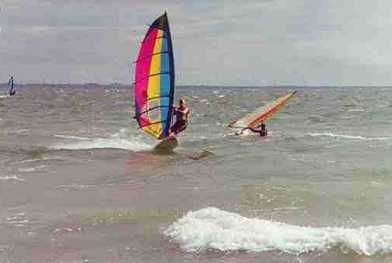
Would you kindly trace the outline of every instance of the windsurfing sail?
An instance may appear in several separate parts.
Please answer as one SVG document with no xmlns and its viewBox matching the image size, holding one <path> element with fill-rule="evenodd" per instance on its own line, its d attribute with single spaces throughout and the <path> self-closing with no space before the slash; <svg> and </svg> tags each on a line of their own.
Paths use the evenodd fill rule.
<svg viewBox="0 0 392 263">
<path fill-rule="evenodd" d="M 14 80 L 13 76 L 11 76 L 8 83 L 8 95 L 10 96 L 15 95 L 16 92 L 14 88 Z"/>
<path fill-rule="evenodd" d="M 149 28 L 142 42 L 136 62 L 136 67 L 134 83 L 135 113 L 135 117 L 139 125 L 144 131 L 158 139 L 162 139 L 169 136 L 169 130 L 171 125 L 173 113 L 173 109 L 175 73 L 172 42 L 167 14 L 165 13 L 155 20 Z"/>
<path fill-rule="evenodd" d="M 229 127 L 234 128 L 255 128 L 261 123 L 271 118 L 284 106 L 287 101 L 293 97 L 296 92 L 297 91 L 293 91 L 293 92 L 281 97 L 274 101 L 258 108 L 252 112 L 236 121 L 229 124 Z"/>
</svg>

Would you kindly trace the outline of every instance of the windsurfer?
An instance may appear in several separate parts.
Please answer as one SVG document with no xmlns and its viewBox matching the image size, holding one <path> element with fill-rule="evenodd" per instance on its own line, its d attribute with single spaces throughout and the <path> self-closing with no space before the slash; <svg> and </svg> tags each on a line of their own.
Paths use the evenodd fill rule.
<svg viewBox="0 0 392 263">
<path fill-rule="evenodd" d="M 179 101 L 179 105 L 178 107 L 174 109 L 174 115 L 176 115 L 176 121 L 170 130 L 170 135 L 176 135 L 181 132 L 185 130 L 188 124 L 188 121 L 190 117 L 191 113 L 190 109 L 187 107 L 185 99 L 180 99 Z"/>
<path fill-rule="evenodd" d="M 9 91 L 9 95 L 12 96 L 16 94 L 16 91 L 14 89 L 14 79 L 12 75 L 9 80 L 8 84 L 10 88 Z"/>
<path fill-rule="evenodd" d="M 266 128 L 266 125 L 264 123 L 260 123 L 262 124 L 259 124 L 256 128 L 248 127 L 241 130 L 240 134 L 244 134 L 242 133 L 246 130 L 249 130 L 255 133 L 259 133 L 261 137 L 263 137 L 267 136 L 268 132 Z"/>
</svg>

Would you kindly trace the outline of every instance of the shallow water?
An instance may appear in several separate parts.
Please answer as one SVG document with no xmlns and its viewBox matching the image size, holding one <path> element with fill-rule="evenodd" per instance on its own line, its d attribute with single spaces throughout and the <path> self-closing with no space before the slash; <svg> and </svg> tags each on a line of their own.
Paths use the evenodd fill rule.
<svg viewBox="0 0 392 263">
<path fill-rule="evenodd" d="M 83 86 L 32 86 L 19 89 L 17 95 L 0 99 L 0 259 L 5 262 L 104 262 L 210 262 L 386 262 L 392 261 L 391 212 L 392 182 L 392 88 L 303 88 L 274 119 L 266 123 L 270 135 L 266 138 L 251 136 L 238 137 L 226 126 L 232 120 L 245 114 L 251 109 L 288 92 L 286 88 L 179 87 L 177 96 L 186 96 L 193 111 L 190 127 L 179 138 L 180 144 L 174 155 L 156 155 L 150 151 L 156 142 L 141 131 L 133 119 L 131 91 L 125 87 Z"/>
</svg>

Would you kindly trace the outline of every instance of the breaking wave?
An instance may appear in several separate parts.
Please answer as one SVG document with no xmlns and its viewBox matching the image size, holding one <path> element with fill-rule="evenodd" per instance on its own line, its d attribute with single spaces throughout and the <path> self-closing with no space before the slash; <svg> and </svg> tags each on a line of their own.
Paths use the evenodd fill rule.
<svg viewBox="0 0 392 263">
<path fill-rule="evenodd" d="M 152 147 L 148 144 L 142 141 L 142 139 L 138 137 L 133 137 L 131 140 L 122 138 L 116 134 L 111 137 L 107 138 L 90 138 L 73 136 L 61 135 L 55 135 L 55 137 L 61 138 L 65 139 L 65 142 L 53 146 L 50 148 L 57 150 L 80 150 L 93 149 L 108 148 L 129 150 L 133 151 L 137 151 L 150 150 Z"/>
<path fill-rule="evenodd" d="M 40 170 L 46 167 L 46 165 L 40 165 L 38 166 L 32 167 L 22 168 L 18 168 L 18 171 L 21 172 L 29 173 L 30 172 L 36 172 L 34 171 Z"/>
<path fill-rule="evenodd" d="M 327 132 L 323 132 L 325 133 L 308 133 L 309 136 L 316 137 L 332 137 L 345 139 L 356 140 L 377 141 L 380 141 L 392 139 L 391 137 L 372 137 L 356 136 L 340 134 L 335 134 Z"/>
<path fill-rule="evenodd" d="M 392 253 L 392 226 L 388 225 L 371 226 L 356 228 L 328 227 L 308 227 L 292 225 L 255 218 L 247 218 L 235 213 L 227 212 L 213 207 L 209 207 L 193 212 L 189 212 L 182 218 L 175 222 L 164 231 L 165 235 L 177 241 L 184 250 L 190 252 L 200 251 L 208 249 L 214 249 L 222 251 L 234 251 L 243 250 L 253 252 L 275 251 L 276 250 L 291 254 L 297 255 L 313 251 L 325 251 L 334 248 L 339 248 L 343 251 L 352 251 L 358 254 L 370 256 L 377 254 Z"/>
<path fill-rule="evenodd" d="M 6 181 L 10 180 L 17 181 L 24 181 L 24 179 L 22 179 L 16 176 L 0 176 L 0 180 L 4 180 Z"/>
</svg>

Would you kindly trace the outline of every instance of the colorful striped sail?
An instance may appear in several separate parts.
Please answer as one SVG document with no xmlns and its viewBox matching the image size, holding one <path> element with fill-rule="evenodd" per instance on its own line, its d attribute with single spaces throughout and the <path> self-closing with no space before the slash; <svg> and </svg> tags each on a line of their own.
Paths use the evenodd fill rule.
<svg viewBox="0 0 392 263">
<path fill-rule="evenodd" d="M 255 128 L 261 123 L 271 118 L 284 106 L 287 101 L 293 97 L 296 92 L 297 91 L 293 91 L 293 92 L 281 97 L 274 101 L 264 106 L 258 108 L 252 112 L 236 121 L 229 124 L 229 127 L 234 128 L 245 128 L 249 127 L 251 128 Z"/>
<path fill-rule="evenodd" d="M 136 67 L 134 87 L 135 107 L 135 117 L 139 125 L 144 131 L 158 139 L 162 139 L 169 136 L 169 131 L 172 120 L 173 110 L 174 89 L 175 75 L 172 43 L 167 15 L 166 13 L 155 20 L 148 30 L 141 44 L 138 57 L 136 61 Z"/>
</svg>

